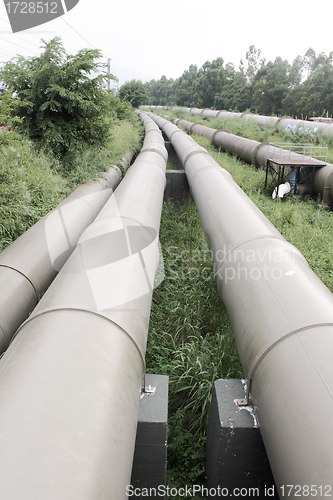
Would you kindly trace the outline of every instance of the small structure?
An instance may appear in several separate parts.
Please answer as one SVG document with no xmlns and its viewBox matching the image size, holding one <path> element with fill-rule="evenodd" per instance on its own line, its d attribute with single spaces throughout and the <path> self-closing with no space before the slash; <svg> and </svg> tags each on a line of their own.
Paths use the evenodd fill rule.
<svg viewBox="0 0 333 500">
<path fill-rule="evenodd" d="M 328 148 L 315 146 L 311 144 L 279 143 L 269 143 L 268 148 L 266 168 L 265 188 L 272 187 L 273 191 L 273 198 L 279 194 L 279 186 L 282 184 L 290 185 L 288 191 L 284 190 L 284 194 L 308 194 L 312 195 L 315 169 L 320 168 L 326 165 Z"/>
</svg>

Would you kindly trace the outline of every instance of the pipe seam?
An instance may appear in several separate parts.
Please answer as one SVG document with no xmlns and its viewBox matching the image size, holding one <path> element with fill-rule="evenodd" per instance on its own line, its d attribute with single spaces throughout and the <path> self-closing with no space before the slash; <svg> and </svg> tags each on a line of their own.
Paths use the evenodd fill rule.
<svg viewBox="0 0 333 500">
<path fill-rule="evenodd" d="M 171 143 L 171 138 L 174 134 L 179 132 L 183 132 L 182 130 L 178 128 L 178 130 L 175 130 L 169 134 L 169 140 Z M 163 128 L 162 129 L 163 131 Z"/>
<path fill-rule="evenodd" d="M 196 150 L 191 152 L 186 156 L 182 162 L 183 164 L 183 168 L 185 169 L 186 164 L 190 157 L 191 157 L 197 154 L 206 154 L 210 156 L 208 152 L 204 149 L 199 149 L 201 150 Z"/>
<path fill-rule="evenodd" d="M 148 151 L 150 152 L 154 152 L 160 154 L 165 161 L 166 159 L 165 160 L 165 155 L 163 155 L 161 151 L 156 148 L 150 147 L 145 147 L 147 148 L 143 148 L 138 156 L 138 157 L 142 154 Z"/>
<path fill-rule="evenodd" d="M 137 162 L 144 162 L 144 163 L 153 165 L 156 170 L 156 166 L 165 176 L 163 169 L 162 171 L 162 167 L 154 162 L 155 161 L 145 159 L 143 158 L 140 159 L 140 158 L 141 152 L 137 157 L 135 161 L 135 163 L 133 163 L 133 168 Z M 161 155 L 164 161 L 165 161 L 165 157 L 164 159 L 162 155 Z M 146 150 L 142 152 L 143 153 L 147 152 L 146 151 Z"/>
<path fill-rule="evenodd" d="M 213 134 L 212 137 L 211 141 L 212 143 L 215 147 L 219 147 L 219 146 L 215 144 L 214 139 L 215 141 L 215 136 L 216 136 L 218 132 L 229 133 L 229 132 L 223 129 L 216 129 Z"/>
<path fill-rule="evenodd" d="M 123 175 L 121 169 L 116 165 L 112 165 L 112 168 L 116 170 L 120 175 L 120 179 L 124 178 L 123 177 Z M 122 158 L 122 161 L 127 162 L 126 158 Z M 101 174 L 106 173 L 108 172 L 104 172 Z"/>
<path fill-rule="evenodd" d="M 251 383 L 260 364 L 268 353 L 273 350 L 276 346 L 285 340 L 293 335 L 313 328 L 322 327 L 333 327 L 333 323 L 319 323 L 317 324 L 307 325 L 294 330 L 286 334 L 278 339 L 261 354 L 259 358 L 256 362 L 248 378 L 247 396 L 246 396 L 249 401 Z"/>
<path fill-rule="evenodd" d="M 0 267 L 4 267 L 12 270 L 22 275 L 31 285 L 34 291 L 36 296 L 37 302 L 39 302 L 40 298 L 40 297 L 36 288 L 33 282 L 21 271 L 11 266 L 4 264 L 0 264 Z"/>
<path fill-rule="evenodd" d="M 143 368 L 143 375 L 145 372 L 145 359 L 139 347 L 133 338 L 126 330 L 113 320 L 95 311 L 87 309 L 76 307 L 60 307 L 58 308 L 50 309 L 46 309 L 32 317 L 28 318 L 25 322 L 20 325 L 12 339 L 12 342 L 18 334 L 21 329 L 29 323 L 30 323 L 39 317 L 46 315 L 53 312 L 70 311 L 78 312 L 82 312 L 94 315 L 99 317 L 118 327 L 131 341 L 134 345 L 139 354 L 142 362 Z"/>
<path fill-rule="evenodd" d="M 214 164 L 206 166 L 205 166 L 199 169 L 194 175 L 191 179 L 191 181 L 190 190 L 192 195 L 192 186 L 195 181 L 200 174 L 201 174 L 204 169 L 206 171 L 209 170 L 213 169 L 220 170 L 221 168 L 222 167 L 218 164 L 214 165 Z"/>
<path fill-rule="evenodd" d="M 73 197 L 69 197 L 68 202 L 69 200 L 69 204 L 73 199 L 83 201 L 89 208 L 91 212 L 93 219 L 96 215 L 92 207 L 89 202 L 82 197 L 78 197 L 74 196 Z M 65 222 L 63 216 L 62 211 L 62 207 L 66 205 L 61 202 L 57 208 L 54 210 L 58 210 L 66 236 L 67 239 L 68 237 L 67 230 Z"/>
<path fill-rule="evenodd" d="M 220 271 L 229 255 L 239 248 L 240 247 L 252 241 L 266 239 L 272 239 L 280 241 L 285 242 L 287 246 L 289 246 L 294 249 L 296 248 L 293 245 L 287 241 L 283 239 L 283 237 L 271 235 L 261 235 L 243 241 L 238 244 L 231 249 L 230 250 L 226 255 L 224 259 L 221 262 L 218 269 L 215 274 L 215 275 L 219 274 Z M 300 252 L 300 256 L 302 256 L 305 261 L 306 263 L 306 261 L 304 257 Z"/>
<path fill-rule="evenodd" d="M 10 339 L 8 339 L 4 329 L 3 328 L 1 324 L 0 326 L 0 331 L 2 336 L 4 340 L 4 344 L 8 345 L 10 341 Z"/>
</svg>

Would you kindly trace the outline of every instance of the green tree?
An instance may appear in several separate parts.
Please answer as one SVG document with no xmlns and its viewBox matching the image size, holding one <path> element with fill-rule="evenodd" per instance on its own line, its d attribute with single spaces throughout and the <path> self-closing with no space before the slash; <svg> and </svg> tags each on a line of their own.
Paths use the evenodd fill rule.
<svg viewBox="0 0 333 500">
<path fill-rule="evenodd" d="M 198 80 L 198 70 L 196 65 L 190 65 L 189 69 L 184 71 L 181 77 L 176 80 L 175 87 L 175 101 L 178 105 L 191 107 L 198 106 L 197 102 L 198 102 L 197 86 Z"/>
<path fill-rule="evenodd" d="M 198 97 L 197 106 L 204 108 L 210 108 L 214 106 L 215 97 L 221 92 L 226 82 L 225 71 L 223 66 L 224 60 L 220 57 L 211 62 L 207 61 L 203 64 L 198 73 L 197 90 Z"/>
<path fill-rule="evenodd" d="M 168 80 L 164 74 L 160 80 L 152 80 L 146 83 L 145 86 L 147 92 L 148 98 L 148 104 L 163 105 L 171 105 L 175 102 L 174 93 L 174 81 L 172 78 Z"/>
<path fill-rule="evenodd" d="M 259 69 L 254 79 L 254 100 L 256 109 L 260 114 L 269 115 L 277 115 L 281 114 L 282 108 L 282 102 L 288 94 L 289 90 L 289 79 L 288 75 L 289 69 L 289 65 L 287 61 L 283 61 L 280 57 L 276 57 L 274 63 L 270 61 Z"/>
<path fill-rule="evenodd" d="M 240 62 L 240 71 L 242 71 L 246 77 L 249 84 L 251 84 L 260 68 L 264 66 L 266 60 L 260 58 L 261 54 L 261 50 L 256 48 L 254 45 L 251 45 L 246 53 L 246 67 L 242 59 Z"/>
<path fill-rule="evenodd" d="M 121 86 L 118 95 L 121 100 L 131 103 L 133 108 L 137 108 L 147 100 L 147 94 L 146 89 L 143 83 L 139 80 L 134 79 Z"/>
<path fill-rule="evenodd" d="M 96 62 L 102 55 L 98 50 L 83 49 L 75 55 L 67 55 L 58 36 L 47 43 L 43 41 L 44 51 L 39 57 L 27 58 L 19 56 L 6 63 L 0 71 L 0 75 L 6 86 L 12 88 L 17 94 L 17 102 L 14 111 L 23 121 L 18 125 L 18 129 L 27 133 L 29 137 L 59 157 L 63 157 L 68 151 L 72 151 L 85 145 L 97 145 L 104 144 L 109 134 L 109 127 L 105 126 L 108 93 L 104 88 L 104 80 L 108 78 L 114 79 L 113 75 L 97 73 L 107 65 Z"/>
<path fill-rule="evenodd" d="M 251 108 L 252 104 L 252 85 L 247 83 L 245 74 L 241 71 L 236 72 L 233 63 L 228 63 L 225 68 L 225 72 L 226 82 L 219 94 L 215 96 L 214 107 L 217 109 L 235 110 L 241 112 Z"/>
<path fill-rule="evenodd" d="M 306 53 L 303 59 L 304 65 L 308 73 L 307 79 L 299 85 L 297 85 L 290 90 L 289 94 L 283 101 L 283 108 L 284 112 L 296 116 L 305 118 L 313 116 L 322 116 L 328 114 L 332 117 L 333 111 L 333 67 L 332 65 L 333 55 L 332 51 L 327 57 L 323 52 L 317 56 L 311 47 Z"/>
</svg>

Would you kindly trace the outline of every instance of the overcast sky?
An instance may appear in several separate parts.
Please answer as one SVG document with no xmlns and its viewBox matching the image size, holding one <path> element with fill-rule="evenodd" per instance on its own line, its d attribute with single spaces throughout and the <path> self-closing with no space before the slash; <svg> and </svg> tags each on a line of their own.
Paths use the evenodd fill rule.
<svg viewBox="0 0 333 500">
<path fill-rule="evenodd" d="M 310 46 L 318 54 L 323 51 L 327 56 L 333 49 L 333 39 L 331 33 L 331 23 L 333 8 L 333 1 L 317 4 L 296 0 L 280 0 L 272 4 L 264 0 L 199 0 L 79 0 L 78 4 L 63 16 L 27 31 L 12 34 L 4 2 L 0 6 L 0 61 L 9 60 L 18 53 L 27 56 L 39 55 L 40 37 L 48 41 L 55 36 L 60 36 L 68 53 L 74 54 L 82 48 L 97 48 L 102 51 L 105 61 L 108 56 L 112 60 L 111 70 L 119 79 L 120 85 L 131 79 L 140 79 L 144 82 L 164 75 L 168 78 L 178 78 L 192 63 L 200 67 L 206 61 L 222 57 L 226 63 L 231 61 L 238 70 L 240 59 L 244 59 L 250 45 L 254 45 L 266 60 L 274 60 L 278 55 L 291 63 L 297 55 L 303 56 Z"/>
</svg>

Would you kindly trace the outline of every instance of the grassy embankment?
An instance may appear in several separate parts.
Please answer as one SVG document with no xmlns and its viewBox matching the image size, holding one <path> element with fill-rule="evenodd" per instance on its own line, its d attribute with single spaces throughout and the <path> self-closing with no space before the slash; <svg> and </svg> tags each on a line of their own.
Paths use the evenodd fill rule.
<svg viewBox="0 0 333 500">
<path fill-rule="evenodd" d="M 204 482 L 206 429 L 212 385 L 217 378 L 238 378 L 242 376 L 242 372 L 226 312 L 217 295 L 213 271 L 201 225 L 193 201 L 179 208 L 169 203 L 164 205 L 160 233 L 166 271 L 165 281 L 154 292 L 147 351 L 147 372 L 168 374 L 170 379 L 169 402 L 169 420 L 168 481 L 170 486 L 180 486 Z M 312 268 L 333 293 L 333 250 L 330 243 L 333 232 L 333 219 L 331 213 L 316 209 L 317 201 L 307 197 L 301 204 L 298 197 L 289 197 L 283 200 L 273 200 L 264 190 L 265 172 L 247 164 L 213 147 L 207 139 L 194 135 L 195 140 L 207 150 L 221 166 L 230 172 L 233 178 L 283 235 L 289 241 L 301 250 Z M 291 138 L 270 128 L 262 129 L 252 121 L 236 120 L 205 120 L 189 114 L 184 114 L 184 118 L 203 123 L 214 128 L 223 128 L 239 135 L 259 141 L 289 142 Z M 332 142 L 328 140 L 329 158 L 333 158 Z M 172 121 L 177 116 L 169 110 L 169 116 Z"/>
<path fill-rule="evenodd" d="M 79 185 L 98 178 L 101 172 L 106 171 L 114 164 L 120 165 L 122 156 L 131 150 L 136 151 L 141 147 L 142 126 L 134 115 L 132 120 L 118 120 L 112 123 L 112 135 L 107 147 L 99 148 L 87 148 L 66 158 L 61 162 L 36 150 L 32 142 L 13 131 L 0 131 L 0 140 L 0 252 L 7 246 L 60 202 L 65 197 Z"/>
</svg>

